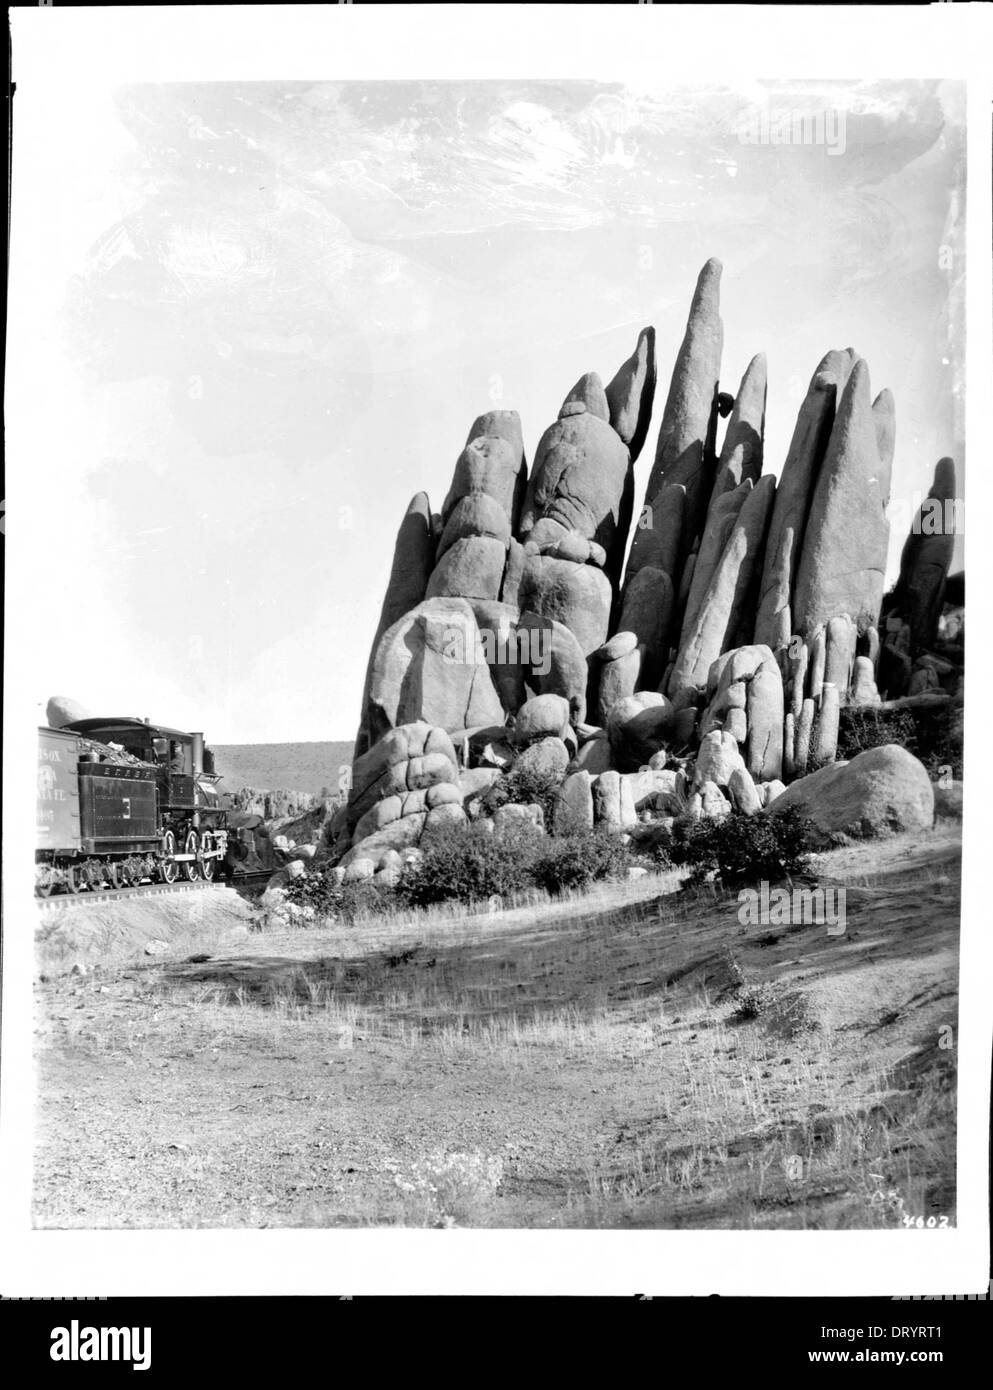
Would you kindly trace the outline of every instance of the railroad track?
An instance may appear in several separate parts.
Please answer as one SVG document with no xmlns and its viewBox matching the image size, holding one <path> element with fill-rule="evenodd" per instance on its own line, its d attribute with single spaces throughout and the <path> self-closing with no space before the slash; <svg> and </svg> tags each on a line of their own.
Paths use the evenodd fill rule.
<svg viewBox="0 0 993 1390">
<path fill-rule="evenodd" d="M 150 883 L 116 889 L 84 890 L 77 894 L 65 893 L 53 894 L 47 898 L 39 896 L 35 899 L 43 906 L 52 904 L 83 906 L 100 901 L 118 901 L 129 898 L 161 896 L 197 892 L 213 888 L 220 888 L 236 890 L 243 887 L 262 887 L 276 870 L 269 869 L 240 874 L 230 883 L 218 880 L 207 881 L 200 879 L 169 884 L 159 883 Z"/>
</svg>

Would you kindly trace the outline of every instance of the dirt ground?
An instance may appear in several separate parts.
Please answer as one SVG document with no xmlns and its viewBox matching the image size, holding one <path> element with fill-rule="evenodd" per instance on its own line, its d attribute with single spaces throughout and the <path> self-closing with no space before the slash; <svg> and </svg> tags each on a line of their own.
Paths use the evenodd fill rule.
<svg viewBox="0 0 993 1390">
<path fill-rule="evenodd" d="M 955 1224 L 955 1056 L 960 870 L 959 826 L 949 824 L 922 838 L 901 836 L 816 856 L 817 881 L 846 890 L 847 927 L 839 936 L 823 925 L 742 925 L 737 895 L 680 887 L 674 875 L 605 886 L 582 897 L 485 915 L 434 913 L 383 922 L 262 932 L 253 908 L 223 887 L 178 899 L 39 909 L 36 1033 L 37 1096 L 34 1224 L 48 1228 L 333 1226 L 337 1225 L 898 1228 L 908 1219 Z"/>
</svg>

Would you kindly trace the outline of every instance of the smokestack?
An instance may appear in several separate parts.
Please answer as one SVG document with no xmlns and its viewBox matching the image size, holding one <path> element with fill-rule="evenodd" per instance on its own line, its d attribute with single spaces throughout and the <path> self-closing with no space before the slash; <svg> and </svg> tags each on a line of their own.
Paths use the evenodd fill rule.
<svg viewBox="0 0 993 1390">
<path fill-rule="evenodd" d="M 193 772 L 194 778 L 198 778 L 204 771 L 204 736 L 202 732 L 191 732 L 192 744 Z"/>
</svg>

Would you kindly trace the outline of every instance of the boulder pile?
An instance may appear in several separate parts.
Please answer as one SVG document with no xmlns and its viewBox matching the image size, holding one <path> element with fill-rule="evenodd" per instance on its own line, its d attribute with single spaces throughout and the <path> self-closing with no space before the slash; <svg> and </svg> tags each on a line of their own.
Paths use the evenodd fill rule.
<svg viewBox="0 0 993 1390">
<path fill-rule="evenodd" d="M 873 749 L 845 765 L 837 761 L 841 709 L 907 696 L 960 698 L 964 596 L 948 576 L 953 540 L 915 525 L 905 547 L 897 587 L 883 599 L 896 422 L 891 392 L 872 395 L 868 365 L 852 348 L 829 350 L 813 371 L 778 478 L 765 471 L 766 358 L 753 356 L 734 394 L 722 390 L 721 263 L 711 259 L 699 275 L 666 398 L 642 506 L 636 514 L 634 465 L 648 437 L 656 386 L 655 331 L 642 328 L 631 355 L 607 382 L 590 370 L 569 390 L 528 465 L 520 419 L 513 410 L 490 411 L 472 423 L 440 514 L 417 492 L 400 524 L 391 574 L 369 657 L 348 804 L 331 822 L 329 852 L 339 877 L 390 874 L 434 826 L 469 821 L 526 822 L 557 834 L 600 825 L 624 832 L 677 815 L 753 814 L 796 803 L 812 808 L 826 836 L 858 828 L 931 823 L 928 774 L 903 748 Z M 552 798 L 508 806 L 492 795 L 507 773 L 522 787 L 553 787 Z M 943 507 L 955 494 L 954 465 L 944 459 L 924 507 Z"/>
</svg>

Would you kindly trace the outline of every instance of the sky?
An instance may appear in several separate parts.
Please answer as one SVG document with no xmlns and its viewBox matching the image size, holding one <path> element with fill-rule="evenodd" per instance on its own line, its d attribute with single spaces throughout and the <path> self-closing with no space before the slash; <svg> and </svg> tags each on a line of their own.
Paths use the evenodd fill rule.
<svg viewBox="0 0 993 1390">
<path fill-rule="evenodd" d="M 954 456 L 964 494 L 964 87 L 948 81 L 759 83 L 675 91 L 581 81 L 218 82 L 86 88 L 82 101 L 14 131 L 12 273 L 32 312 L 18 367 L 42 382 L 43 411 L 28 415 L 8 396 L 8 498 L 23 494 L 41 531 L 32 596 L 59 640 L 40 640 L 31 660 L 40 720 L 48 695 L 67 694 L 99 714 L 138 714 L 228 743 L 351 739 L 398 525 L 412 493 L 425 489 L 438 510 L 472 419 L 494 406 L 520 411 L 528 460 L 571 385 L 588 369 L 609 380 L 647 323 L 656 327 L 660 381 L 651 433 L 636 470 L 640 502 L 697 272 L 710 255 L 723 260 L 724 389 L 734 391 L 751 356 L 764 350 L 769 366 L 765 470 L 778 473 L 807 381 L 826 350 L 851 345 L 868 360 L 874 391 L 893 389 L 897 416 L 889 580 L 893 580 L 908 522 L 942 455 Z M 748 139 L 792 112 L 829 113 L 821 144 Z"/>
</svg>

